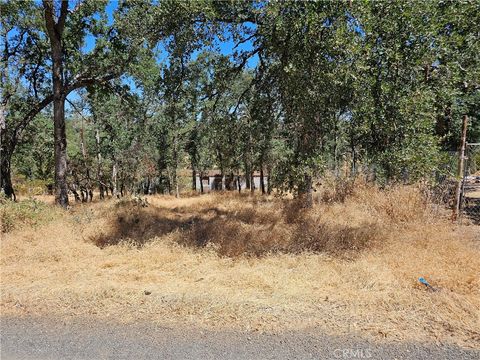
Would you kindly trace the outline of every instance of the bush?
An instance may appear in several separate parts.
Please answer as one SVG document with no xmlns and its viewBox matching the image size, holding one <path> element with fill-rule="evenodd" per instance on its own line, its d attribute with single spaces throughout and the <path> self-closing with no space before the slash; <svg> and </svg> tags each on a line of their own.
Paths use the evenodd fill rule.
<svg viewBox="0 0 480 360">
<path fill-rule="evenodd" d="M 369 248 L 373 246 L 382 236 L 381 230 L 377 224 L 371 223 L 365 223 L 355 226 L 328 223 L 309 219 L 297 225 L 288 251 L 295 253 L 301 253 L 302 251 L 317 252 L 322 252 L 337 255 L 350 255 Z"/>
<path fill-rule="evenodd" d="M 56 217 L 56 211 L 53 207 L 48 205 L 43 202 L 33 199 L 30 199 L 17 202 L 6 200 L 2 200 L 0 203 L 0 230 L 2 233 L 6 233 L 16 229 L 28 226 L 29 227 L 34 227 L 48 222 L 52 220 Z"/>
<path fill-rule="evenodd" d="M 52 185 L 52 181 L 37 179 L 28 179 L 23 176 L 16 176 L 13 180 L 14 184 L 14 188 L 16 195 L 31 196 L 44 195 L 49 193 L 49 189 Z"/>
<path fill-rule="evenodd" d="M 324 203 L 342 203 L 355 192 L 355 178 L 347 177 L 345 178 L 326 179 L 326 183 L 319 199 Z"/>
<path fill-rule="evenodd" d="M 149 207 L 143 207 L 141 202 L 126 199 L 117 201 L 113 207 L 108 207 L 107 224 L 101 231 L 90 238 L 99 247 L 115 245 L 128 240 L 139 247 L 154 239 L 173 233 L 175 241 L 181 245 L 196 248 L 213 247 L 219 255 L 228 257 L 251 256 L 263 256 L 272 253 L 285 253 L 296 254 L 304 252 L 323 253 L 350 259 L 366 250 L 382 245 L 389 236 L 385 229 L 395 229 L 429 220 L 429 204 L 419 186 L 393 186 L 383 190 L 358 180 L 355 186 L 349 184 L 339 188 L 334 201 L 315 203 L 312 208 L 306 208 L 301 200 L 223 194 L 191 199 L 149 198 Z"/>
</svg>

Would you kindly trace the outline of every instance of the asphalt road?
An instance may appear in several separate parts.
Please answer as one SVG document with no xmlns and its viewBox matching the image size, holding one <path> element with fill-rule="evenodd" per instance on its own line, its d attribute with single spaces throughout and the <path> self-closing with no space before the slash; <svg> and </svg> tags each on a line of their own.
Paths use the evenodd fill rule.
<svg viewBox="0 0 480 360">
<path fill-rule="evenodd" d="M 467 350 L 451 346 L 440 346 L 411 343 L 382 343 L 363 340 L 353 337 L 335 337 L 314 333 L 290 332 L 279 335 L 232 332 L 219 332 L 173 327 L 162 327 L 151 324 L 122 325 L 83 320 L 56 321 L 44 318 L 1 318 L 1 360 L 36 359 L 196 359 L 369 359 L 450 359 L 455 360 L 480 359 L 480 351 Z"/>
</svg>

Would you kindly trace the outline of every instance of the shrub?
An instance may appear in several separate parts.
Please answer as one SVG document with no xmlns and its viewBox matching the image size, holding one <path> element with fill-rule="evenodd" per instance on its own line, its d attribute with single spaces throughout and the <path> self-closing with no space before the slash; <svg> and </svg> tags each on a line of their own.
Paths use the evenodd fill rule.
<svg viewBox="0 0 480 360">
<path fill-rule="evenodd" d="M 43 195 L 49 193 L 49 189 L 52 185 L 52 181 L 39 179 L 29 179 L 22 176 L 17 176 L 13 179 L 15 186 L 14 185 L 16 195 L 31 196 Z"/>
<path fill-rule="evenodd" d="M 324 186 L 320 196 L 320 200 L 324 203 L 342 203 L 350 196 L 354 193 L 356 184 L 355 183 L 355 178 L 344 178 L 326 179 L 326 186 Z"/>
<path fill-rule="evenodd" d="M 381 232 L 379 226 L 373 223 L 365 223 L 355 226 L 336 224 L 319 221 L 314 221 L 310 219 L 299 223 L 292 237 L 291 243 L 289 247 L 289 252 L 298 253 L 305 251 L 314 252 L 322 252 L 337 255 L 342 255 L 353 254 L 371 247 L 381 236 Z"/>
<path fill-rule="evenodd" d="M 33 199 L 29 199 L 18 202 L 3 200 L 0 204 L 0 230 L 3 234 L 19 228 L 26 227 L 34 227 L 43 224 L 52 220 L 57 216 L 57 210 L 53 207 L 48 205 L 43 202 Z"/>
</svg>

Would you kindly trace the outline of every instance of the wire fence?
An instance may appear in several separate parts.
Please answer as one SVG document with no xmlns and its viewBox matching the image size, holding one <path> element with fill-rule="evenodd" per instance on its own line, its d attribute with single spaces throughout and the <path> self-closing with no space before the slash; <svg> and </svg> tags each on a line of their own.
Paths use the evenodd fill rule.
<svg viewBox="0 0 480 360">
<path fill-rule="evenodd" d="M 435 212 L 440 216 L 444 216 L 451 210 L 452 216 L 460 222 L 466 224 L 473 224 L 480 225 L 480 143 L 470 144 L 466 145 L 464 160 L 464 171 L 463 176 L 459 179 L 458 175 L 459 157 L 459 151 L 444 152 L 442 155 L 442 160 L 430 177 L 426 178 L 424 182 L 420 182 L 425 195 L 429 200 Z M 378 176 L 380 167 L 370 163 L 370 164 L 358 166 L 355 176 L 361 175 L 367 182 L 371 182 L 382 184 L 382 178 Z M 347 192 L 349 183 L 348 179 L 353 175 L 348 171 L 341 171 L 330 169 L 329 173 L 335 182 L 334 188 L 338 191 L 345 188 Z M 459 212 L 455 211 L 456 205 L 456 199 L 458 186 L 460 186 L 460 195 Z M 403 180 L 406 185 L 416 181 L 410 178 L 406 170 Z"/>
<path fill-rule="evenodd" d="M 474 144 L 467 144 L 465 158 L 466 158 L 464 176 L 463 175 L 462 187 L 461 210 L 462 220 L 465 219 L 475 224 L 480 224 L 480 143 Z"/>
</svg>

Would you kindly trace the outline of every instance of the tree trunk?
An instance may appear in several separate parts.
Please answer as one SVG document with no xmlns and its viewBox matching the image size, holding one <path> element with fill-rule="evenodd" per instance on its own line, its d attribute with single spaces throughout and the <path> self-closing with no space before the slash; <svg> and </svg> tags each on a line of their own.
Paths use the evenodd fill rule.
<svg viewBox="0 0 480 360">
<path fill-rule="evenodd" d="M 351 142 L 351 144 L 350 144 L 352 156 L 351 172 L 351 176 L 354 177 L 356 176 L 357 168 L 357 156 L 355 146 L 355 144 L 352 137 Z"/>
<path fill-rule="evenodd" d="M 253 170 L 249 175 L 250 179 L 250 189 L 252 194 L 253 194 L 255 190 L 254 174 Z"/>
<path fill-rule="evenodd" d="M 74 196 L 76 202 L 80 202 L 81 200 L 79 195 L 77 191 L 76 190 L 77 185 L 75 184 L 73 184 L 70 189 Z"/>
<path fill-rule="evenodd" d="M 16 196 L 12 185 L 11 176 L 11 168 L 10 164 L 11 154 L 6 153 L 2 153 L 1 161 L 0 182 L 1 188 L 4 192 L 5 196 L 9 199 L 16 201 Z"/>
<path fill-rule="evenodd" d="M 143 184 L 143 193 L 144 195 L 148 195 L 149 194 L 150 184 L 150 179 L 148 176 L 146 180 Z"/>
<path fill-rule="evenodd" d="M 112 197 L 118 197 L 117 190 L 117 165 L 115 161 L 112 168 L 112 181 L 111 179 L 112 184 L 111 193 L 112 193 Z"/>
<path fill-rule="evenodd" d="M 195 191 L 197 190 L 196 185 L 196 180 L 197 174 L 195 169 L 193 169 L 192 172 L 192 190 Z"/>
<path fill-rule="evenodd" d="M 217 146 L 217 148 L 218 159 L 220 166 L 220 171 L 221 179 L 220 190 L 223 191 L 224 189 L 224 166 L 223 157 L 221 152 Z M 215 187 L 217 186 L 216 176 L 214 179 L 214 183 Z M 218 189 L 214 189 L 216 190 Z"/>
<path fill-rule="evenodd" d="M 90 169 L 88 159 L 88 153 L 86 147 L 84 136 L 84 124 L 83 119 L 82 117 L 82 122 L 80 135 L 81 145 L 81 149 L 84 166 L 86 175 L 86 180 L 87 182 L 86 187 L 87 201 L 91 202 L 93 198 L 92 185 L 90 173 Z M 91 194 L 92 196 L 89 195 Z"/>
<path fill-rule="evenodd" d="M 301 195 L 302 196 L 303 196 L 305 200 L 305 205 L 303 205 L 307 208 L 311 208 L 313 204 L 313 196 L 312 177 L 309 175 L 305 175 L 305 182 L 303 191 Z"/>
<path fill-rule="evenodd" d="M 102 159 L 102 156 L 100 150 L 100 133 L 98 129 L 96 129 L 95 136 L 96 145 L 97 151 L 97 180 L 99 191 L 99 193 L 100 199 L 104 199 L 105 196 L 104 191 L 105 190 L 103 184 Z"/>
<path fill-rule="evenodd" d="M 251 187 L 251 186 L 250 179 L 251 181 L 250 174 L 250 169 L 248 165 L 246 163 L 245 166 L 245 177 L 246 185 L 246 189 L 250 189 Z"/>
<path fill-rule="evenodd" d="M 203 172 L 200 172 L 200 176 L 199 174 L 200 180 L 200 191 L 203 195 L 204 191 L 203 184 Z"/>
<path fill-rule="evenodd" d="M 59 16 L 57 22 L 55 22 L 54 1 L 43 0 L 45 22 L 50 42 L 51 48 L 53 71 L 52 70 L 53 88 L 54 122 L 54 139 L 55 147 L 54 151 L 55 165 L 55 184 L 56 190 L 55 197 L 56 203 L 65 208 L 68 206 L 67 167 L 67 148 L 65 124 L 65 98 L 64 85 L 63 62 L 62 36 L 68 9 L 68 1 L 62 2 Z"/>
<path fill-rule="evenodd" d="M 334 163 L 334 169 L 335 177 L 337 178 L 339 177 L 339 173 L 338 144 L 338 121 L 337 116 L 335 116 L 334 129 L 334 142 L 333 147 Z"/>
<path fill-rule="evenodd" d="M 171 189 L 172 183 L 171 175 L 169 170 L 167 170 L 166 185 L 167 187 L 166 191 L 167 189 L 167 194 L 170 195 L 171 195 L 172 191 Z"/>
<path fill-rule="evenodd" d="M 262 194 L 263 195 L 265 195 L 266 192 L 265 187 L 264 177 L 263 166 L 261 166 L 260 169 L 260 186 Z"/>
<path fill-rule="evenodd" d="M 80 189 L 81 195 L 81 202 L 83 203 L 88 201 L 88 192 L 85 187 L 80 187 L 81 191 Z"/>
<path fill-rule="evenodd" d="M 269 167 L 267 167 L 267 194 L 270 195 L 272 190 L 271 179 L 271 168 Z"/>
<path fill-rule="evenodd" d="M 175 135 L 173 139 L 173 165 L 174 167 L 172 173 L 172 184 L 175 188 L 175 197 L 178 198 L 180 197 L 179 192 L 178 179 L 177 175 L 178 161 L 178 139 L 176 135 Z"/>
<path fill-rule="evenodd" d="M 170 183 L 169 188 L 169 194 L 173 193 L 172 192 L 172 188 L 174 189 L 175 193 L 175 197 L 177 198 L 179 197 L 178 188 L 178 180 L 176 172 L 176 166 L 170 173 L 170 179 L 172 179 L 168 182 Z"/>
<path fill-rule="evenodd" d="M 67 144 L 66 139 L 65 116 L 64 108 L 65 104 L 65 99 L 63 94 L 62 77 L 62 66 L 58 59 L 54 61 L 54 132 L 55 149 L 54 153 L 55 163 L 55 176 L 56 192 L 55 197 L 56 203 L 65 208 L 68 206 L 67 168 Z M 61 57 L 61 48 L 60 51 L 60 55 L 56 55 Z"/>
</svg>

